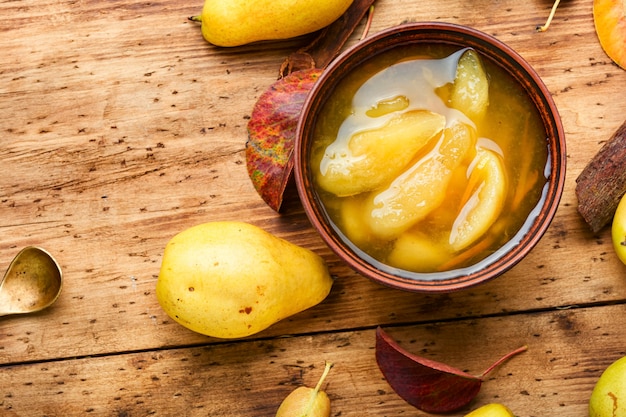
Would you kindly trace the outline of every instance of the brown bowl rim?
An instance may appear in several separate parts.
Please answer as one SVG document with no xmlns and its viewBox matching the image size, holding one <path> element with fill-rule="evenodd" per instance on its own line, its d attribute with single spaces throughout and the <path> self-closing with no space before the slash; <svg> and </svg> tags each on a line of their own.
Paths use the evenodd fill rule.
<svg viewBox="0 0 626 417">
<path fill-rule="evenodd" d="M 298 194 L 309 221 L 334 253 L 358 273 L 374 281 L 387 286 L 412 292 L 439 293 L 451 292 L 475 286 L 493 279 L 511 269 L 531 251 L 545 234 L 557 211 L 564 188 L 566 168 L 566 145 L 564 131 L 558 110 L 549 90 L 529 63 L 510 47 L 494 37 L 476 29 L 452 23 L 438 22 L 415 22 L 395 26 L 381 31 L 357 43 L 338 56 L 324 71 L 307 96 L 297 126 L 294 153 L 294 175 Z M 530 95 L 542 118 L 547 134 L 546 142 L 549 154 L 550 173 L 544 201 L 540 211 L 523 237 L 503 254 L 490 262 L 480 270 L 458 276 L 453 272 L 462 270 L 452 270 L 445 273 L 413 273 L 396 269 L 402 276 L 391 273 L 395 268 L 379 269 L 361 258 L 342 238 L 329 221 L 323 222 L 320 218 L 326 218 L 322 204 L 308 185 L 308 170 L 303 168 L 302 149 L 308 122 L 312 117 L 315 124 L 315 111 L 324 104 L 326 98 L 318 100 L 320 93 L 334 89 L 345 73 L 334 71 L 342 66 L 348 65 L 348 71 L 376 55 L 393 48 L 415 42 L 424 41 L 449 44 L 461 47 L 472 47 L 513 76 Z M 418 279 L 429 275 L 431 279 Z M 433 280 L 434 275 L 442 278 Z"/>
</svg>

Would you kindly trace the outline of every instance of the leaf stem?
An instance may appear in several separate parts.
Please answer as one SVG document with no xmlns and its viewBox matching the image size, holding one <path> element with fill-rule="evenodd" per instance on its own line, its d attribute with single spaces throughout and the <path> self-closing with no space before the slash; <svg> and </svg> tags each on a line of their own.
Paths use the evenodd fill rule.
<svg viewBox="0 0 626 417">
<path fill-rule="evenodd" d="M 560 2 L 560 0 L 555 0 L 548 18 L 546 22 L 543 26 L 539 26 L 535 29 L 540 32 L 545 32 L 548 28 L 549 27 L 554 16 L 557 8 Z"/>
<path fill-rule="evenodd" d="M 366 25 L 362 34 L 360 40 L 363 40 L 368 35 L 371 24 L 373 19 L 374 11 L 374 6 L 373 4 L 369 7 L 368 14 L 368 18 L 366 22 Z"/>
<path fill-rule="evenodd" d="M 480 376 L 481 380 L 483 378 L 495 368 L 507 360 L 514 356 L 527 350 L 528 349 L 527 345 L 525 345 L 521 347 L 511 352 L 510 352 L 498 360 L 494 363 L 481 374 Z"/>
</svg>

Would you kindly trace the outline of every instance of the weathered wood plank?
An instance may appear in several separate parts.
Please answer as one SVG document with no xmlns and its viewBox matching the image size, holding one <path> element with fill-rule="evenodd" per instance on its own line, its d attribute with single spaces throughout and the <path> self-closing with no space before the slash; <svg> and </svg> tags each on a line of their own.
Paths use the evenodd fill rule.
<svg viewBox="0 0 626 417">
<path fill-rule="evenodd" d="M 576 211 L 575 177 L 623 120 L 626 104 L 617 93 L 626 90 L 626 72 L 613 65 L 600 48 L 594 33 L 590 1 L 563 2 L 549 31 L 539 34 L 533 29 L 547 17 L 551 1 L 456 2 L 397 0 L 377 0 L 372 33 L 407 20 L 447 21 L 473 26 L 501 39 L 520 53 L 543 78 L 559 107 L 568 140 L 568 176 L 561 207 L 547 234 L 527 259 L 498 280 L 462 293 L 434 296 L 404 293 L 376 285 L 354 274 L 337 260 L 314 233 L 296 201 L 289 202 L 287 212 L 279 216 L 263 204 L 246 176 L 244 154 L 247 121 L 257 98 L 276 77 L 282 60 L 303 43 L 292 41 L 224 50 L 207 45 L 187 16 L 199 12 L 202 2 L 68 1 L 0 2 L 0 162 L 0 268 L 6 267 L 20 248 L 32 244 L 44 246 L 57 257 L 65 273 L 65 289 L 57 304 L 38 315 L 0 319 L 0 378 L 3 411 L 24 415 L 25 406 L 42 415 L 82 415 L 91 407 L 94 415 L 159 413 L 167 416 L 184 409 L 191 415 L 270 415 L 293 381 L 312 383 L 319 375 L 309 369 L 330 358 L 338 363 L 328 389 L 344 415 L 396 415 L 414 412 L 389 392 L 371 360 L 372 330 L 376 325 L 425 324 L 393 332 L 405 339 L 416 337 L 438 344 L 455 334 L 482 335 L 487 342 L 478 348 L 447 342 L 443 348 L 458 365 L 477 369 L 524 338 L 542 341 L 527 354 L 506 366 L 515 377 L 497 374 L 498 384 L 486 384 L 482 399 L 510 398 L 497 389 L 501 382 L 514 396 L 510 404 L 520 416 L 584 414 L 584 399 L 598 370 L 623 351 L 621 308 L 601 306 L 626 300 L 626 269 L 613 255 L 608 231 L 591 234 Z M 200 222 L 227 219 L 248 220 L 294 242 L 314 249 L 327 259 L 337 280 L 327 301 L 271 328 L 255 340 L 227 344 L 195 334 L 170 321 L 155 300 L 154 288 L 164 245 L 177 232 Z M 535 315 L 535 311 L 574 305 L 591 307 Z M 466 316 L 470 322 L 440 324 Z M 482 317 L 513 313 L 510 319 Z"/>
<path fill-rule="evenodd" d="M 326 359 L 335 364 L 324 386 L 332 401 L 332 415 L 365 416 L 426 415 L 406 403 L 393 392 L 380 373 L 374 357 L 374 329 L 357 330 L 181 349 L 171 349 L 11 366 L 0 371 L 0 406 L 5 416 L 37 415 L 58 416 L 66 415 L 119 416 L 125 415 L 188 416 L 273 416 L 281 400 L 299 384 L 315 385 Z M 387 328 L 387 332 L 411 352 L 458 367 L 478 375 L 502 354 L 527 344 L 528 350 L 495 369 L 485 381 L 478 396 L 468 409 L 493 401 L 506 404 L 520 417 L 537 417 L 549 414 L 570 417 L 585 415 L 589 396 L 597 378 L 612 361 L 626 354 L 623 329 L 626 324 L 626 309 L 624 305 L 600 308 L 557 310 L 476 320 L 463 320 L 426 325 Z M 467 409 L 450 415 L 463 416 Z"/>
</svg>

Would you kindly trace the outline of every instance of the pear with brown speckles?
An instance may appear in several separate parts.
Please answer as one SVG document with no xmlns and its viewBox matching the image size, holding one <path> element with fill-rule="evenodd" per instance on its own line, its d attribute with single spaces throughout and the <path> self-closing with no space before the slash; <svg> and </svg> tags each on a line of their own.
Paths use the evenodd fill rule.
<svg viewBox="0 0 626 417">
<path fill-rule="evenodd" d="M 232 221 L 225 221 L 201 224 L 190 228 L 173 237 L 166 246 L 156 287 L 158 301 L 167 314 L 178 323 L 201 334 L 221 338 L 241 338 L 261 331 L 281 320 L 314 306 L 324 300 L 330 291 L 333 282 L 323 258 L 310 250 L 291 243 L 249 223 Z"/>
</svg>

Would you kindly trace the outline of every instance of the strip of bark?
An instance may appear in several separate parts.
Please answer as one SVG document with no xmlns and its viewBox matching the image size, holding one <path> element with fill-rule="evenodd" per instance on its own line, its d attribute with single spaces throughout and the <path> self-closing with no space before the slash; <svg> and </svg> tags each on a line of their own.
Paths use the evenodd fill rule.
<svg viewBox="0 0 626 417">
<path fill-rule="evenodd" d="M 353 2 L 343 15 L 330 25 L 320 31 L 319 35 L 308 45 L 291 54 L 283 63 L 279 71 L 279 79 L 295 71 L 316 68 L 323 69 L 337 56 L 348 39 L 362 20 L 372 4 L 376 0 L 354 0 Z"/>
<path fill-rule="evenodd" d="M 605 226 L 611 222 L 621 198 L 626 192 L 626 120 L 610 139 L 598 152 L 588 164 L 576 180 L 576 194 L 578 201 L 578 211 L 594 233 L 598 232 Z"/>
</svg>

